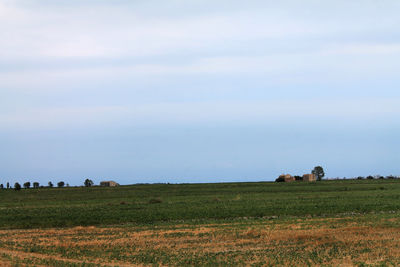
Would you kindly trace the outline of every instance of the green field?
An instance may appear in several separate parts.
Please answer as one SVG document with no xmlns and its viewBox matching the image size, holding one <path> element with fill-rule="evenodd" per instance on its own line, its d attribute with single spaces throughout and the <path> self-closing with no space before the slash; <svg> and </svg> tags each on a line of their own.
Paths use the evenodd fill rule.
<svg viewBox="0 0 400 267">
<path fill-rule="evenodd" d="M 265 182 L 247 183 L 193 184 L 161 184 L 122 186 L 113 188 L 97 187 L 44 188 L 0 191 L 0 260 L 15 266 L 36 265 L 68 266 L 177 265 L 182 266 L 248 265 L 261 266 L 292 265 L 306 266 L 315 265 L 397 266 L 400 262 L 400 180 L 394 179 L 386 180 L 343 180 L 337 181 L 277 183 Z"/>
<path fill-rule="evenodd" d="M 220 220 L 228 221 L 245 217 L 259 218 L 296 216 L 300 217 L 311 216 L 328 216 L 355 213 L 368 213 L 395 212 L 400 210 L 400 181 L 394 180 L 361 180 L 327 181 L 312 183 L 299 182 L 287 183 L 272 183 L 268 182 L 250 183 L 190 184 L 161 184 L 122 186 L 113 188 L 95 187 L 24 189 L 20 191 L 8 190 L 0 190 L 0 228 L 30 228 L 61 227 L 131 223 L 141 225 L 163 223 L 186 222 L 212 222 Z"/>
</svg>

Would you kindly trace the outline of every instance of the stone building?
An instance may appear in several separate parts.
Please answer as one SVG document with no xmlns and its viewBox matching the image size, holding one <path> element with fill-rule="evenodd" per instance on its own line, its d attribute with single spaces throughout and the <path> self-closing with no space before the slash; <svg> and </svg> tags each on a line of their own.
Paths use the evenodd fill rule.
<svg viewBox="0 0 400 267">
<path fill-rule="evenodd" d="M 100 184 L 100 186 L 111 187 L 119 186 L 119 184 L 114 181 L 101 181 Z"/>
<path fill-rule="evenodd" d="M 288 182 L 295 181 L 295 178 L 289 174 L 283 174 L 279 176 L 279 179 L 283 179 L 285 181 L 283 182 Z"/>
<path fill-rule="evenodd" d="M 309 182 L 313 182 L 316 181 L 316 178 L 314 174 L 304 174 L 303 177 L 303 181 Z"/>
</svg>

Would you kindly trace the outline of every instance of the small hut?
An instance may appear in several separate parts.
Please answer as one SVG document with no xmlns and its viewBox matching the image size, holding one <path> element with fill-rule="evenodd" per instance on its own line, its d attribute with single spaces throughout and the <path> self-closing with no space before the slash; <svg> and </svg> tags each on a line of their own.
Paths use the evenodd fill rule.
<svg viewBox="0 0 400 267">
<path fill-rule="evenodd" d="M 303 181 L 309 182 L 313 182 L 316 181 L 316 178 L 314 174 L 304 174 L 303 177 Z"/>
<path fill-rule="evenodd" d="M 101 181 L 100 184 L 100 186 L 111 187 L 119 186 L 119 184 L 114 181 Z"/>
</svg>

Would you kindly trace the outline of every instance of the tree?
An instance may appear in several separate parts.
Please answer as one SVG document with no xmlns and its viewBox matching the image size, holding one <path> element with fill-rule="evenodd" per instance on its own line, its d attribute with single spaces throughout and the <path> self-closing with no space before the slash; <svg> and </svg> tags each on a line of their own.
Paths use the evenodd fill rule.
<svg viewBox="0 0 400 267">
<path fill-rule="evenodd" d="M 321 181 L 322 179 L 325 175 L 323 168 L 320 166 L 316 166 L 312 171 L 312 175 L 313 173 L 316 177 L 317 181 Z"/>
<path fill-rule="evenodd" d="M 33 184 L 33 188 L 37 188 L 35 189 L 39 188 L 39 182 L 34 182 Z"/>
<path fill-rule="evenodd" d="M 17 182 L 16 184 L 15 182 L 14 189 L 17 191 L 21 190 L 21 185 Z"/>
<path fill-rule="evenodd" d="M 87 187 L 89 187 L 93 185 L 94 183 L 92 180 L 88 179 L 87 178 L 84 182 L 84 185 Z"/>
<path fill-rule="evenodd" d="M 10 187 L 9 182 L 7 182 L 7 189 L 11 188 Z"/>
<path fill-rule="evenodd" d="M 61 181 L 57 183 L 58 187 L 64 187 L 65 183 L 62 181 Z"/>
<path fill-rule="evenodd" d="M 53 183 L 50 181 L 49 180 L 48 185 L 51 189 L 53 187 Z"/>
<path fill-rule="evenodd" d="M 31 184 L 30 182 L 25 182 L 23 185 L 25 189 L 26 189 L 30 188 Z"/>
<path fill-rule="evenodd" d="M 3 184 L 1 184 L 0 187 L 2 190 L 4 188 Z"/>
</svg>

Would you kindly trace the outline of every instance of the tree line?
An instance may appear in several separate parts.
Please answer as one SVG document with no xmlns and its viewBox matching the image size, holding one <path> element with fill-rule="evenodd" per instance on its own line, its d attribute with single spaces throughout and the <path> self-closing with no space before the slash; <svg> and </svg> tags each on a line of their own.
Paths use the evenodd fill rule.
<svg viewBox="0 0 400 267">
<path fill-rule="evenodd" d="M 54 185 L 50 180 L 47 185 L 48 186 L 40 186 L 39 182 L 34 182 L 31 184 L 32 183 L 28 181 L 22 184 L 22 185 L 18 182 L 15 183 L 13 188 L 17 191 L 21 190 L 22 188 L 27 189 L 34 188 L 32 189 L 45 188 L 52 188 L 55 186 Z M 86 179 L 84 182 L 84 186 L 87 187 L 93 186 L 94 184 L 94 182 L 90 179 Z M 0 184 L 0 189 L 12 189 L 12 187 L 8 181 L 4 187 L 4 184 Z M 61 188 L 65 186 L 69 187 L 69 186 L 68 182 L 67 185 L 64 181 L 61 181 L 57 182 L 57 187 Z"/>
</svg>

